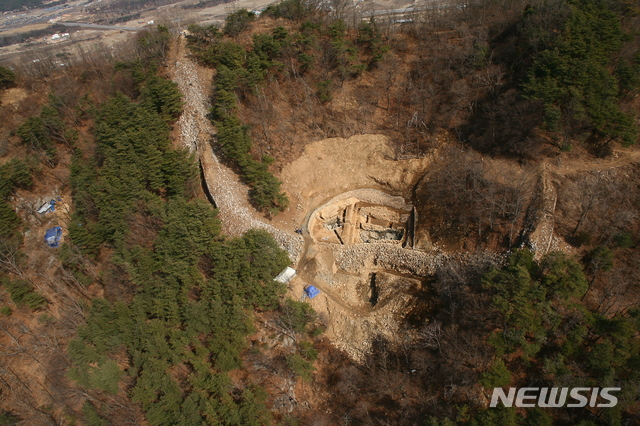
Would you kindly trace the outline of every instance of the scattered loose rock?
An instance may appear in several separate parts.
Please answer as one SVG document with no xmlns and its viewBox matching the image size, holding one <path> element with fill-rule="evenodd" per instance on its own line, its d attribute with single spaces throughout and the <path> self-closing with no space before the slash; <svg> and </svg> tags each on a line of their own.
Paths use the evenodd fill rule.
<svg viewBox="0 0 640 426">
<path fill-rule="evenodd" d="M 299 259 L 304 244 L 301 236 L 285 232 L 268 223 L 249 203 L 248 188 L 230 168 L 220 162 L 211 145 L 216 132 L 207 115 L 211 107 L 209 86 L 203 82 L 198 67 L 186 53 L 186 40 L 181 37 L 178 41 L 178 57 L 173 68 L 173 78 L 184 95 L 184 110 L 177 123 L 180 133 L 181 145 L 195 154 L 202 164 L 205 178 L 205 183 L 217 205 L 223 230 L 227 235 L 238 236 L 253 228 L 264 229 L 272 235 L 281 248 L 285 249 L 294 263 Z"/>
</svg>

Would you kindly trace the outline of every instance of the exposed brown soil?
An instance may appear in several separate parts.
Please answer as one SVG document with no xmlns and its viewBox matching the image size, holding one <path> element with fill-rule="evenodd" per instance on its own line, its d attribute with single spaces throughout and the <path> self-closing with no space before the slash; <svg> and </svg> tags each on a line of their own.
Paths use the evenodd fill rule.
<svg viewBox="0 0 640 426">
<path fill-rule="evenodd" d="M 13 87 L 15 88 L 10 88 L 4 91 L 0 96 L 0 103 L 2 104 L 14 106 L 25 99 L 29 95 L 25 89 L 18 87 Z"/>
</svg>

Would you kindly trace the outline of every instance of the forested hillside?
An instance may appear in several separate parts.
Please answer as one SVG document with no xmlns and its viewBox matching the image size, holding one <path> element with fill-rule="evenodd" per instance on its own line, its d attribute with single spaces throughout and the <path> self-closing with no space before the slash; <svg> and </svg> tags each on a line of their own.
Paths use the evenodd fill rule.
<svg viewBox="0 0 640 426">
<path fill-rule="evenodd" d="M 389 161 L 430 158 L 426 168 L 404 194 L 385 181 L 379 186 L 415 205 L 416 251 L 440 250 L 434 272 L 415 277 L 421 289 L 399 289 L 429 300 L 429 312 L 396 312 L 401 327 L 394 339 L 377 336 L 360 359 L 352 358 L 326 338 L 328 320 L 273 277 L 292 262 L 268 232 L 254 229 L 234 238 L 223 235 L 217 213 L 204 194 L 196 154 L 179 148 L 178 122 L 185 100 L 170 76 L 169 50 L 183 34 L 164 25 L 140 35 L 112 59 L 96 54 L 76 59 L 65 73 L 31 64 L 0 69 L 0 114 L 5 117 L 0 136 L 0 424 L 298 425 L 636 425 L 640 392 L 640 157 L 637 152 L 640 81 L 640 12 L 636 3 L 621 0 L 481 1 L 459 8 L 408 14 L 400 22 L 362 16 L 345 6 L 327 10 L 315 2 L 284 0 L 257 15 L 244 9 L 232 12 L 221 26 L 190 25 L 186 36 L 192 57 L 213 75 L 210 118 L 218 133 L 209 141 L 249 188 L 250 201 L 264 219 L 300 231 L 290 212 L 304 208 L 291 203 L 281 171 L 317 139 L 375 133 L 390 137 Z M 621 387 L 616 407 L 489 408 L 494 387 Z M 42 238 L 46 230 L 60 225 L 64 233 L 59 247 L 47 246 Z M 37 212 L 52 199 L 55 212 Z"/>
<path fill-rule="evenodd" d="M 29 252 L 16 253 L 21 244 L 20 229 L 25 227 L 8 201 L 17 188 L 27 190 L 33 186 L 32 170 L 43 167 L 55 168 L 71 154 L 69 183 L 73 200 L 72 213 L 64 230 L 69 234 L 58 251 L 62 272 L 81 288 L 99 285 L 105 297 L 82 301 L 86 322 L 64 349 L 68 378 L 58 377 L 56 387 L 73 387 L 87 393 L 81 406 L 53 398 L 51 410 L 61 409 L 82 424 L 137 423 L 144 417 L 149 424 L 269 424 L 271 416 L 265 404 L 267 393 L 250 379 L 232 380 L 229 373 L 243 367 L 242 357 L 254 328 L 255 313 L 282 309 L 289 317 L 281 323 L 303 337 L 314 317 L 295 301 L 283 302 L 284 286 L 272 280 L 290 261 L 268 233 L 252 230 L 240 238 L 226 239 L 221 233 L 213 206 L 198 198 L 199 187 L 196 161 L 186 152 L 173 149 L 169 139 L 169 128 L 181 112 L 181 95 L 174 83 L 159 75 L 157 58 L 164 57 L 162 38 L 169 35 L 164 27 L 151 37 L 155 42 L 140 59 L 116 64 L 110 78 L 128 80 L 133 98 L 119 91 L 98 102 L 88 93 L 72 107 L 75 126 L 90 123 L 92 132 L 81 136 L 69 125 L 68 106 L 53 94 L 38 114 L 25 120 L 16 131 L 22 143 L 41 163 L 31 165 L 16 159 L 2 164 L 3 285 L 18 308 L 42 313 L 50 301 L 25 280 L 16 279 L 28 263 Z M 35 414 L 7 407 L 2 421 L 12 424 L 14 420 L 42 421 L 37 402 Z M 307 375 L 312 365 L 298 354 L 291 358 L 292 371 Z M 112 399 L 116 394 L 128 399 L 128 410 L 121 411 Z M 299 341 L 304 355 L 313 352 L 310 342 Z M 15 269 L 6 268 L 10 257 L 23 257 L 12 264 Z M 12 317 L 12 308 L 4 305 L 3 316 Z"/>
</svg>

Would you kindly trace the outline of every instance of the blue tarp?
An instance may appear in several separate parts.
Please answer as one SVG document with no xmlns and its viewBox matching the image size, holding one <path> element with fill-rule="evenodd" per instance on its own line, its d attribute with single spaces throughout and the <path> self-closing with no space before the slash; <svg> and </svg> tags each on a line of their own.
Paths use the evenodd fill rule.
<svg viewBox="0 0 640 426">
<path fill-rule="evenodd" d="M 53 200 L 53 199 L 50 201 L 51 209 L 49 210 L 54 211 L 55 211 L 55 205 L 57 201 L 62 201 L 61 197 L 58 197 L 57 200 Z"/>
<path fill-rule="evenodd" d="M 311 299 L 320 294 L 320 290 L 318 290 L 315 286 L 311 285 L 305 288 L 305 292 L 310 299 Z"/>
<path fill-rule="evenodd" d="M 58 247 L 59 245 L 60 239 L 62 235 L 62 231 L 61 227 L 54 227 L 47 230 L 44 239 L 47 244 L 51 247 Z"/>
</svg>

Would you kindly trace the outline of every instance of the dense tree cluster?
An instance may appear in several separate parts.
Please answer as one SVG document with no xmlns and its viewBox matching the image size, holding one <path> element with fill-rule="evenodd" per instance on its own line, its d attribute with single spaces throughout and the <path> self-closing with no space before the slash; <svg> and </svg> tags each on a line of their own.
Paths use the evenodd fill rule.
<svg viewBox="0 0 640 426">
<path fill-rule="evenodd" d="M 68 349 L 75 365 L 69 374 L 80 386 L 115 394 L 124 385 L 133 402 L 140 403 L 151 425 L 182 424 L 262 424 L 270 418 L 264 404 L 265 392 L 249 383 L 241 388 L 234 387 L 227 373 L 241 366 L 240 355 L 246 345 L 246 337 L 252 330 L 251 313 L 253 309 L 267 310 L 277 308 L 285 287 L 272 279 L 290 260 L 265 231 L 250 231 L 240 238 L 225 240 L 218 234 L 220 228 L 213 209 L 204 201 L 193 199 L 189 189 L 196 177 L 193 159 L 184 152 L 172 150 L 168 140 L 168 121 L 175 119 L 180 110 L 181 100 L 174 84 L 146 71 L 140 74 L 140 99 L 134 102 L 120 93 L 100 107 L 96 119 L 95 132 L 98 151 L 89 158 L 77 150 L 72 170 L 75 211 L 69 230 L 73 245 L 88 255 L 96 256 L 105 242 L 115 247 L 112 267 L 119 273 L 131 296 L 115 301 L 95 299 L 86 323 Z M 84 411 L 87 418 L 101 418 L 101 408 L 90 404 Z M 72 262 L 68 247 L 62 254 L 67 263 Z"/>
<path fill-rule="evenodd" d="M 543 140 L 535 132 L 536 128 L 549 136 L 546 140 L 561 150 L 569 150 L 574 141 L 587 142 L 603 155 L 615 139 L 627 146 L 637 141 L 638 131 L 632 111 L 628 106 L 629 93 L 637 89 L 640 68 L 637 64 L 637 34 L 623 31 L 623 22 L 633 20 L 634 13 L 629 4 L 623 1 L 571 0 L 557 0 L 528 6 L 518 19 L 490 40 L 489 63 L 503 68 L 505 72 L 492 91 L 487 94 L 462 128 L 465 135 L 473 146 L 485 152 L 533 156 L 538 151 Z"/>
<path fill-rule="evenodd" d="M 618 105 L 620 93 L 637 88 L 640 69 L 636 64 L 632 65 L 622 58 L 616 74 L 610 71 L 611 58 L 620 51 L 627 37 L 621 29 L 619 17 L 606 2 L 590 1 L 567 2 L 568 13 L 560 29 L 560 34 L 537 47 L 541 49 L 535 56 L 523 84 L 524 96 L 542 101 L 545 109 L 544 120 L 547 128 L 554 131 L 563 131 L 570 135 L 576 135 L 586 131 L 592 132 L 598 144 L 607 144 L 614 139 L 619 139 L 626 145 L 635 143 L 638 136 L 638 130 L 631 115 L 624 113 Z M 529 9 L 523 19 L 532 19 L 528 15 L 546 12 Z"/>
<path fill-rule="evenodd" d="M 9 201 L 9 197 L 18 189 L 28 189 L 32 187 L 33 181 L 31 174 L 31 168 L 24 162 L 16 159 L 12 159 L 6 163 L 0 166 L 0 240 L 0 257 L 4 259 L 8 256 L 12 256 L 18 253 L 17 249 L 22 244 L 22 236 L 19 229 L 22 222 Z M 1 270 L 0 275 L 0 283 L 9 293 L 13 302 L 20 306 L 26 306 L 34 311 L 47 305 L 47 300 L 35 290 L 32 284 L 24 280 L 12 280 Z M 2 309 L 11 309 L 6 306 Z"/>
<path fill-rule="evenodd" d="M 8 201 L 9 197 L 14 193 L 16 189 L 29 189 L 33 184 L 31 173 L 31 169 L 28 164 L 17 159 L 12 159 L 0 166 L 0 237 L 6 241 L 18 238 L 17 228 L 21 221 Z"/>
<path fill-rule="evenodd" d="M 106 392 L 117 393 L 122 370 L 114 358 L 124 349 L 129 359 L 125 371 L 132 380 L 129 392 L 133 402 L 140 403 L 151 425 L 185 424 L 261 424 L 270 417 L 264 406 L 265 392 L 249 384 L 239 389 L 233 386 L 227 373 L 241 366 L 240 354 L 246 346 L 246 337 L 252 330 L 250 310 L 254 308 L 269 309 L 277 306 L 279 297 L 285 289 L 271 278 L 290 261 L 265 232 L 253 231 L 240 238 L 224 242 L 220 240 L 214 211 L 204 203 L 176 198 L 167 202 L 163 216 L 164 222 L 151 251 L 135 245 L 120 261 L 137 290 L 131 302 L 112 304 L 104 300 L 95 300 L 86 326 L 79 331 L 79 337 L 69 348 L 75 366 L 70 375 L 84 387 L 101 389 Z M 201 270 L 207 277 L 203 277 L 198 267 L 204 260 L 210 267 Z"/>
<path fill-rule="evenodd" d="M 36 310 L 45 307 L 47 304 L 45 297 L 34 289 L 33 285 L 26 281 L 22 280 L 12 280 L 4 275 L 0 275 L 0 283 L 9 293 L 13 302 L 20 307 L 25 306 L 32 310 Z"/>
<path fill-rule="evenodd" d="M 76 150 L 71 168 L 71 180 L 76 208 L 69 226 L 69 234 L 74 244 L 88 254 L 96 254 L 102 242 L 118 245 L 127 237 L 130 221 L 136 213 L 152 222 L 158 204 L 164 197 L 185 196 L 192 181 L 197 173 L 193 160 L 187 153 L 173 150 L 168 138 L 169 127 L 167 121 L 176 117 L 181 110 L 181 95 L 174 83 L 153 75 L 147 75 L 140 83 L 140 101 L 135 103 L 122 94 L 117 95 L 101 106 L 97 114 L 96 135 L 98 155 L 87 159 L 80 150 Z"/>
<path fill-rule="evenodd" d="M 504 386 L 523 381 L 515 377 L 526 377 L 526 381 L 537 383 L 541 386 L 575 387 L 608 386 L 620 387 L 623 391 L 619 396 L 620 401 L 617 407 L 595 413 L 597 419 L 612 424 L 622 422 L 622 412 L 638 398 L 638 385 L 640 381 L 637 366 L 640 361 L 640 342 L 637 338 L 640 328 L 640 311 L 634 309 L 612 316 L 606 316 L 588 308 L 579 301 L 588 289 L 588 283 L 580 265 L 561 253 L 551 253 L 539 262 L 534 262 L 532 252 L 520 251 L 511 256 L 508 265 L 499 270 L 493 270 L 484 276 L 483 284 L 492 296 L 492 306 L 499 311 L 504 323 L 499 331 L 494 331 L 489 339 L 498 360 L 484 376 L 482 382 L 485 387 Z M 570 420 L 574 423 L 591 418 L 595 414 L 578 410 L 568 410 L 554 417 Z M 501 359 L 507 360 L 507 369 Z"/>
<path fill-rule="evenodd" d="M 228 15 L 225 21 L 225 25 L 223 30 L 225 35 L 233 37 L 237 36 L 248 28 L 249 23 L 256 19 L 256 13 L 249 11 L 245 9 L 241 9 Z"/>
<path fill-rule="evenodd" d="M 15 79 L 16 77 L 14 72 L 10 69 L 9 68 L 0 66 L 0 90 L 8 88 L 14 85 L 15 83 Z"/>
<path fill-rule="evenodd" d="M 63 143 L 71 147 L 75 143 L 78 136 L 77 130 L 70 127 L 66 124 L 62 117 L 61 110 L 62 106 L 59 98 L 51 94 L 49 103 L 42 108 L 39 115 L 31 117 L 24 121 L 16 131 L 23 144 L 33 151 L 44 155 L 44 160 L 53 165 L 57 161 L 56 154 L 56 143 Z"/>
</svg>

